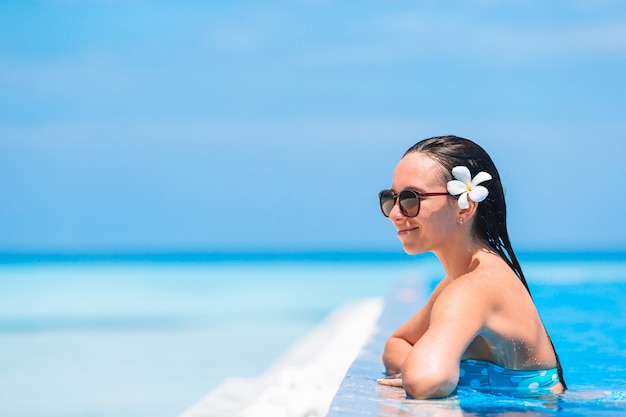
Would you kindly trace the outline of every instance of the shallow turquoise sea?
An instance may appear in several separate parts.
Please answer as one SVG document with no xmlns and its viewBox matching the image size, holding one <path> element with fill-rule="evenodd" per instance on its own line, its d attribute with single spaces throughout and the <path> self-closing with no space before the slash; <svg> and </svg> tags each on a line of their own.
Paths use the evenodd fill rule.
<svg viewBox="0 0 626 417">
<path fill-rule="evenodd" d="M 367 297 L 386 297 L 397 283 L 409 277 L 435 282 L 442 274 L 434 258 L 382 254 L 318 253 L 314 254 L 131 255 L 105 256 L 0 255 L 0 416 L 177 416 L 227 377 L 235 376 L 259 376 L 297 340 L 340 305 Z M 626 254 L 545 253 L 520 255 L 538 307 L 560 353 L 570 391 L 562 400 L 567 405 L 558 410 L 559 415 L 626 415 Z M 466 401 L 465 415 L 510 415 L 481 403 Z"/>
</svg>

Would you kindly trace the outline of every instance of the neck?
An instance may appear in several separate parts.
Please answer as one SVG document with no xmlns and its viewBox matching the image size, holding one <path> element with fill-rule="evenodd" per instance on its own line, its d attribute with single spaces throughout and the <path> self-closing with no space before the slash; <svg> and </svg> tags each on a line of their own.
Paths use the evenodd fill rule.
<svg viewBox="0 0 626 417">
<path fill-rule="evenodd" d="M 460 235 L 458 239 L 454 242 L 450 242 L 443 248 L 433 251 L 442 264 L 448 278 L 454 279 L 468 272 L 473 269 L 476 256 L 479 252 L 487 250 L 483 244 L 475 241 L 469 233 Z"/>
</svg>

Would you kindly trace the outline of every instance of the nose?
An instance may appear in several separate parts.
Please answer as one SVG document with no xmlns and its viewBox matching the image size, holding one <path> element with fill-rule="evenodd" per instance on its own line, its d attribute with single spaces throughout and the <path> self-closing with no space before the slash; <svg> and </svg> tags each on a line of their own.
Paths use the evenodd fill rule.
<svg viewBox="0 0 626 417">
<path fill-rule="evenodd" d="M 402 220 L 406 218 L 400 209 L 399 202 L 400 201 L 396 200 L 392 209 L 389 215 L 389 219 L 393 221 L 395 221 Z"/>
</svg>

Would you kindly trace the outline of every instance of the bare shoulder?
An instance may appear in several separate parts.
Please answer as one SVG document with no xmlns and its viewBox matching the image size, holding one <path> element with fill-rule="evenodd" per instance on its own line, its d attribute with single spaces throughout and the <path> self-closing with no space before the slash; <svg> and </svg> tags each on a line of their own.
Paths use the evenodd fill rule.
<svg viewBox="0 0 626 417">
<path fill-rule="evenodd" d="M 466 273 L 451 281 L 441 292 L 438 298 L 438 304 L 443 305 L 447 308 L 451 304 L 457 307 L 465 306 L 472 309 L 481 308 L 487 308 L 501 299 L 503 288 L 512 284 L 517 285 L 519 280 L 509 266 L 497 255 L 490 253 L 485 253 L 477 256 L 471 267 Z"/>
<path fill-rule="evenodd" d="M 487 290 L 492 288 L 496 288 L 501 285 L 507 285 L 512 281 L 517 283 L 518 279 L 511 267 L 497 254 L 490 252 L 482 252 L 477 255 L 469 271 L 458 279 L 459 284 L 478 287 L 482 290 Z"/>
</svg>

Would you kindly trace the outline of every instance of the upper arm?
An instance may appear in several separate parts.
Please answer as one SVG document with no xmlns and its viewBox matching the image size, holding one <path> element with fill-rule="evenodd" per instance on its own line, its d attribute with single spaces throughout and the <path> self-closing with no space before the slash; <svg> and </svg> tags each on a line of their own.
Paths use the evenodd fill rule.
<svg viewBox="0 0 626 417">
<path fill-rule="evenodd" d="M 431 311 L 435 301 L 438 297 L 442 290 L 447 284 L 446 280 L 443 280 L 435 289 L 431 294 L 426 304 L 414 315 L 393 333 L 391 337 L 399 338 L 407 341 L 410 345 L 414 345 L 428 329 L 431 318 Z"/>
<path fill-rule="evenodd" d="M 437 298 L 432 309 L 428 329 L 415 346 L 422 354 L 435 357 L 442 361 L 451 362 L 457 365 L 468 346 L 483 328 L 486 322 L 489 305 L 488 296 L 477 287 L 469 285 L 452 285 Z"/>
<path fill-rule="evenodd" d="M 409 384 L 418 394 L 422 389 L 429 392 L 434 389 L 437 394 L 448 395 L 455 388 L 459 375 L 459 363 L 463 354 L 469 345 L 484 327 L 489 309 L 489 294 L 479 285 L 468 285 L 467 279 L 466 282 L 455 282 L 448 286 L 433 303 L 427 330 L 415 344 L 409 353 L 404 364 L 403 373 L 405 380 L 405 390 Z M 415 396 L 415 392 L 409 394 Z"/>
</svg>

